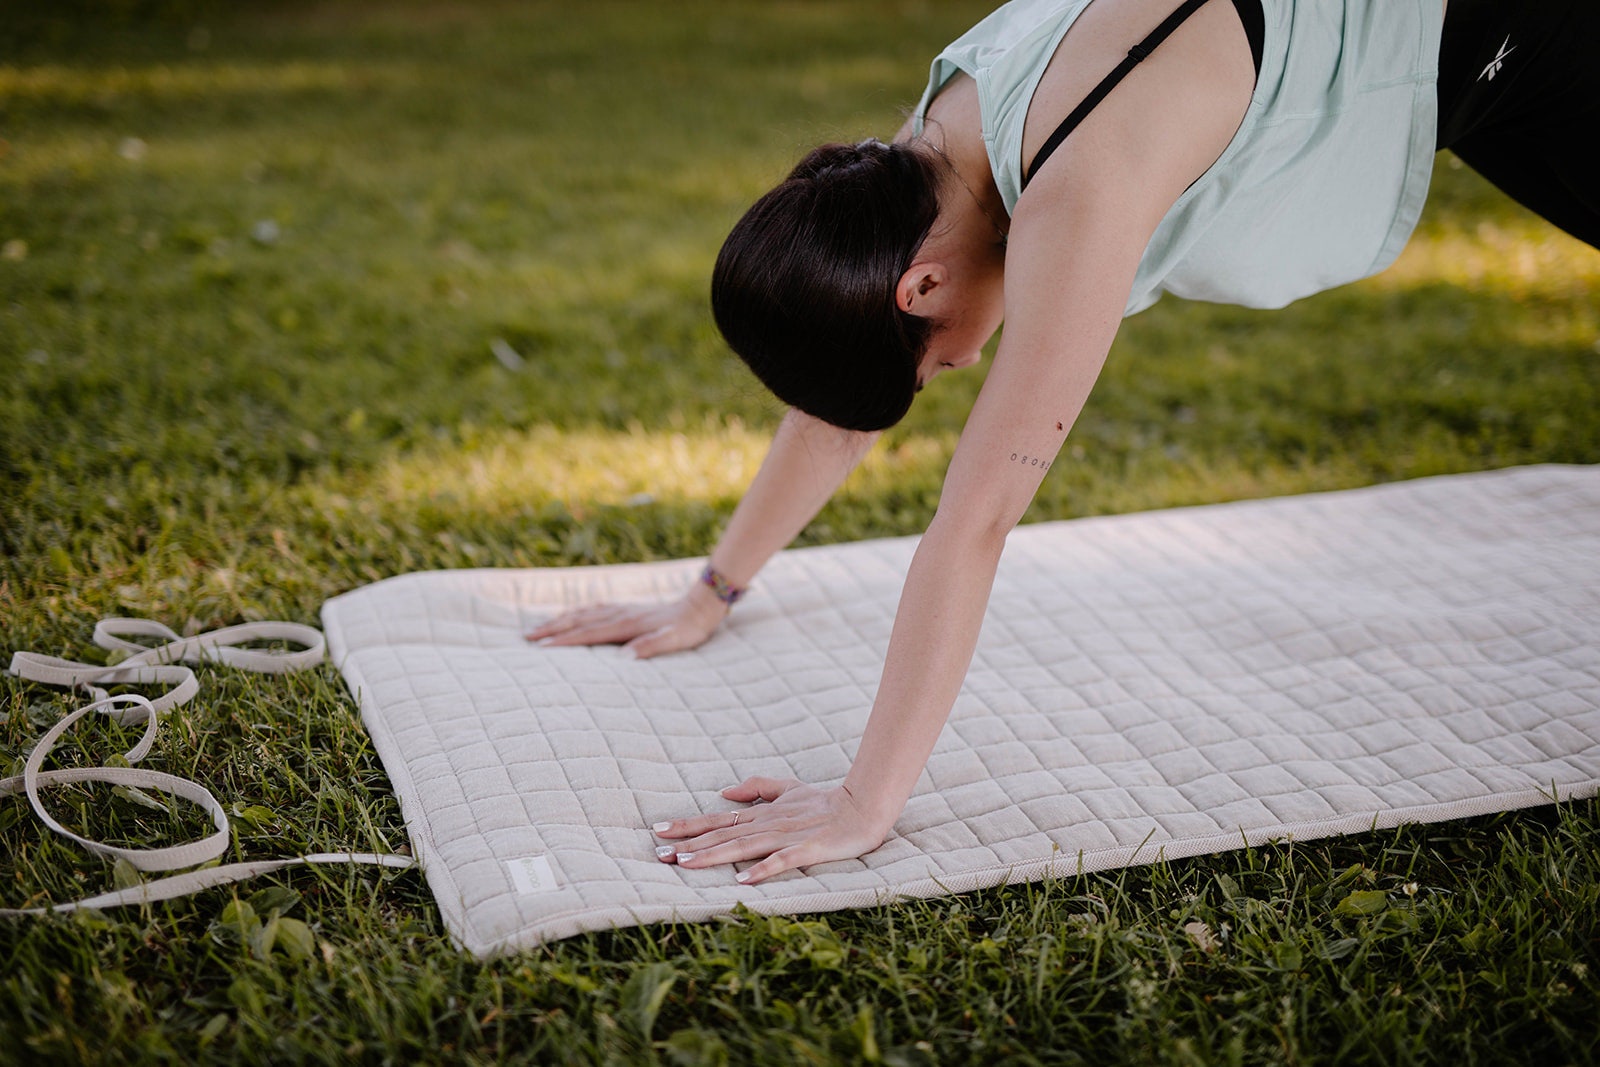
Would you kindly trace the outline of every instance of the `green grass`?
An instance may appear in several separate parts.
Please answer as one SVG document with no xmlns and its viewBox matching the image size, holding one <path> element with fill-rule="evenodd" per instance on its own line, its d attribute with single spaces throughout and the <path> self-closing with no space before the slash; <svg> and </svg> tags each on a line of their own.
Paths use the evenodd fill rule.
<svg viewBox="0 0 1600 1067">
<path fill-rule="evenodd" d="M 225 16 L 216 5 L 128 3 L 111 16 L 16 21 L 0 40 L 0 177 L 0 611 L 7 647 L 89 659 L 95 619 L 132 613 L 191 630 L 259 617 L 314 621 L 323 599 L 369 580 L 417 568 L 578 564 L 689 555 L 707 550 L 754 469 L 778 411 L 717 341 L 704 299 L 711 258 L 738 212 L 815 140 L 891 134 L 937 49 L 982 13 L 982 3 L 561 4 L 302 3 Z M 1193 860 L 867 911 L 631 930 L 576 938 L 486 966 L 451 951 L 419 875 L 309 870 L 144 911 L 0 924 L 0 1060 L 719 1062 L 1082 1063 L 1587 1063 L 1600 1054 L 1600 802 Z M 1530 462 L 1600 463 L 1600 255 L 1550 230 L 1444 157 L 1428 213 L 1402 261 L 1383 276 L 1269 314 L 1168 301 L 1126 323 L 1101 383 L 1028 518 L 1036 520 L 1325 489 Z M 207 669 L 202 698 L 166 722 L 153 766 L 199 779 L 236 810 L 234 859 L 405 845 L 398 807 L 342 683 L 328 669 L 272 679 Z M 809 544 L 921 531 L 982 371 L 944 376 L 803 537 Z M 0 903 L 13 906 L 98 893 L 125 875 L 48 835 L 12 799 L 0 803 Z M 130 795 L 85 789 L 51 794 L 52 811 L 94 836 L 147 845 L 203 829 L 197 812 L 152 810 Z M 0 680 L 0 769 L 12 768 L 72 700 L 10 679 Z M 61 763 L 105 759 L 132 744 L 134 731 L 93 727 L 65 747 Z M 510 371 L 490 351 L 498 338 L 525 360 Z"/>
</svg>

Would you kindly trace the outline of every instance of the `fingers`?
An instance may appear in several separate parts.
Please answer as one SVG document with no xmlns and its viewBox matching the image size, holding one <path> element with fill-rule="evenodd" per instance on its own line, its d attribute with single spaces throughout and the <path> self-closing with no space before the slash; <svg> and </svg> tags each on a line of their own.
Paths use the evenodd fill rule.
<svg viewBox="0 0 1600 1067">
<path fill-rule="evenodd" d="M 562 634 L 618 611 L 617 607 L 607 604 L 595 604 L 565 612 L 527 631 L 524 636 L 528 641 L 536 641 Z"/>
<path fill-rule="evenodd" d="M 751 777 L 736 785 L 721 790 L 721 795 L 726 799 L 739 802 L 772 801 L 777 799 L 789 790 L 802 784 L 796 779 L 781 779 L 765 777 Z"/>
<path fill-rule="evenodd" d="M 773 801 L 735 812 L 723 812 L 655 824 L 651 830 L 669 842 L 656 847 L 659 859 L 695 869 L 752 860 L 759 861 L 736 878 L 742 884 L 758 882 L 787 870 L 816 863 L 861 856 L 882 845 L 889 827 L 876 825 L 859 810 L 852 796 L 841 786 L 822 790 L 791 779 L 752 777 L 722 792 L 727 798 Z"/>
<path fill-rule="evenodd" d="M 780 809 L 761 807 L 732 813 L 724 812 L 656 824 L 653 828 L 658 837 L 672 841 L 656 847 L 657 859 L 692 869 L 706 868 L 754 860 L 762 861 L 749 871 L 736 876 L 737 881 L 748 884 L 804 864 L 803 842 L 795 843 L 792 834 L 801 827 Z M 796 783 L 775 779 L 752 779 L 743 785 L 759 783 L 769 786 L 774 793 Z"/>
<path fill-rule="evenodd" d="M 658 836 L 670 839 L 688 838 L 739 825 L 730 817 L 736 813 L 719 812 L 683 819 L 657 823 L 651 828 Z M 722 790 L 721 795 L 730 800 L 746 802 L 772 801 L 777 799 L 790 790 L 804 784 L 796 779 L 782 779 L 763 777 L 751 777 L 740 783 Z M 737 813 L 747 826 L 759 816 L 749 809 Z M 760 817 L 770 819 L 771 815 L 764 812 Z"/>
<path fill-rule="evenodd" d="M 624 617 L 573 629 L 540 642 L 543 647 L 562 647 L 578 645 L 613 644 L 626 642 L 638 634 L 639 624 L 636 620 Z"/>
<path fill-rule="evenodd" d="M 795 845 L 773 852 L 764 859 L 736 875 L 735 880 L 743 884 L 752 885 L 786 871 L 807 865 L 808 861 L 803 857 L 803 845 Z"/>
<path fill-rule="evenodd" d="M 719 866 L 755 859 L 760 861 L 734 876 L 740 884 L 755 884 L 789 870 L 809 864 L 805 842 L 783 846 L 788 834 L 777 831 L 751 833 L 735 839 L 689 851 L 673 851 L 674 846 L 664 845 L 656 850 L 662 862 L 675 863 L 690 869 Z"/>
<path fill-rule="evenodd" d="M 599 604 L 571 610 L 526 631 L 524 638 L 545 647 L 607 644 L 624 644 L 636 659 L 646 659 L 699 646 L 715 631 L 717 620 L 710 620 L 685 609 L 681 601 L 675 605 L 638 606 Z"/>
<path fill-rule="evenodd" d="M 632 652 L 638 659 L 647 659 L 655 656 L 681 650 L 692 645 L 675 626 L 667 625 L 635 638 L 625 645 L 625 649 Z"/>
<path fill-rule="evenodd" d="M 786 834 L 779 830 L 757 831 L 712 845 L 660 854 L 664 862 L 674 862 L 686 868 L 694 869 L 720 866 L 769 856 L 785 844 Z"/>
<path fill-rule="evenodd" d="M 526 639 L 535 640 L 545 647 L 618 643 L 632 639 L 652 624 L 636 613 L 623 607 L 599 606 L 556 619 L 529 633 Z"/>
<path fill-rule="evenodd" d="M 753 823 L 753 815 L 748 811 L 734 812 L 720 812 L 656 824 L 651 828 L 657 836 L 672 840 L 695 838 L 722 830 L 730 830 L 742 824 L 747 827 Z M 708 841 L 696 844 L 710 844 L 716 842 Z"/>
<path fill-rule="evenodd" d="M 659 859 L 695 867 L 724 864 L 767 855 L 784 843 L 780 836 L 794 829 L 793 821 L 782 813 L 764 809 L 747 809 L 737 812 L 721 812 L 673 822 L 655 824 L 653 828 L 657 836 L 675 842 L 655 848 Z"/>
</svg>

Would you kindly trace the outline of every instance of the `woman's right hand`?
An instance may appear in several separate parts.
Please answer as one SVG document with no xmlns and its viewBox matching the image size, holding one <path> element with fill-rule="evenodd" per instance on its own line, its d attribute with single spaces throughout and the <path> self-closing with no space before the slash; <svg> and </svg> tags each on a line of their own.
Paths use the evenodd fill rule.
<svg viewBox="0 0 1600 1067">
<path fill-rule="evenodd" d="M 649 605 L 595 604 L 568 611 L 527 632 L 526 639 L 547 646 L 621 644 L 640 659 L 697 647 L 711 636 L 728 612 L 727 606 L 698 584 L 677 600 L 665 604 Z"/>
</svg>

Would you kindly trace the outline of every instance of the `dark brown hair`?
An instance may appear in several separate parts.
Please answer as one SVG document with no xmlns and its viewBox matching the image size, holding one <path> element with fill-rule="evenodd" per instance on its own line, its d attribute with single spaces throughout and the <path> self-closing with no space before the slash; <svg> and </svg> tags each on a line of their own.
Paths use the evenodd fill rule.
<svg viewBox="0 0 1600 1067">
<path fill-rule="evenodd" d="M 879 430 L 894 424 L 908 411 L 916 388 L 918 367 L 936 323 L 898 309 L 894 289 L 936 220 L 938 171 L 924 155 L 907 146 L 870 140 L 855 145 L 827 144 L 808 153 L 783 182 L 756 202 L 734 227 L 721 249 L 713 272 L 711 298 L 716 323 L 729 344 L 781 401 L 830 423 L 851 430 Z"/>
</svg>

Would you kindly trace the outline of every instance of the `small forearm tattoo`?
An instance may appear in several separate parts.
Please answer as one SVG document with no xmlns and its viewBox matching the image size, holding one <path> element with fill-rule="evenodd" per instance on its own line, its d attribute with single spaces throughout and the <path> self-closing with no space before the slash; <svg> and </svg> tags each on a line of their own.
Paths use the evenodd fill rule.
<svg viewBox="0 0 1600 1067">
<path fill-rule="evenodd" d="M 1011 452 L 1009 457 L 1011 462 L 1026 466 L 1039 468 L 1044 471 L 1049 470 L 1052 460 L 1049 456 L 1032 455 L 1020 452 Z M 1061 431 L 1065 429 L 1063 421 L 1056 421 L 1056 430 Z"/>
</svg>

